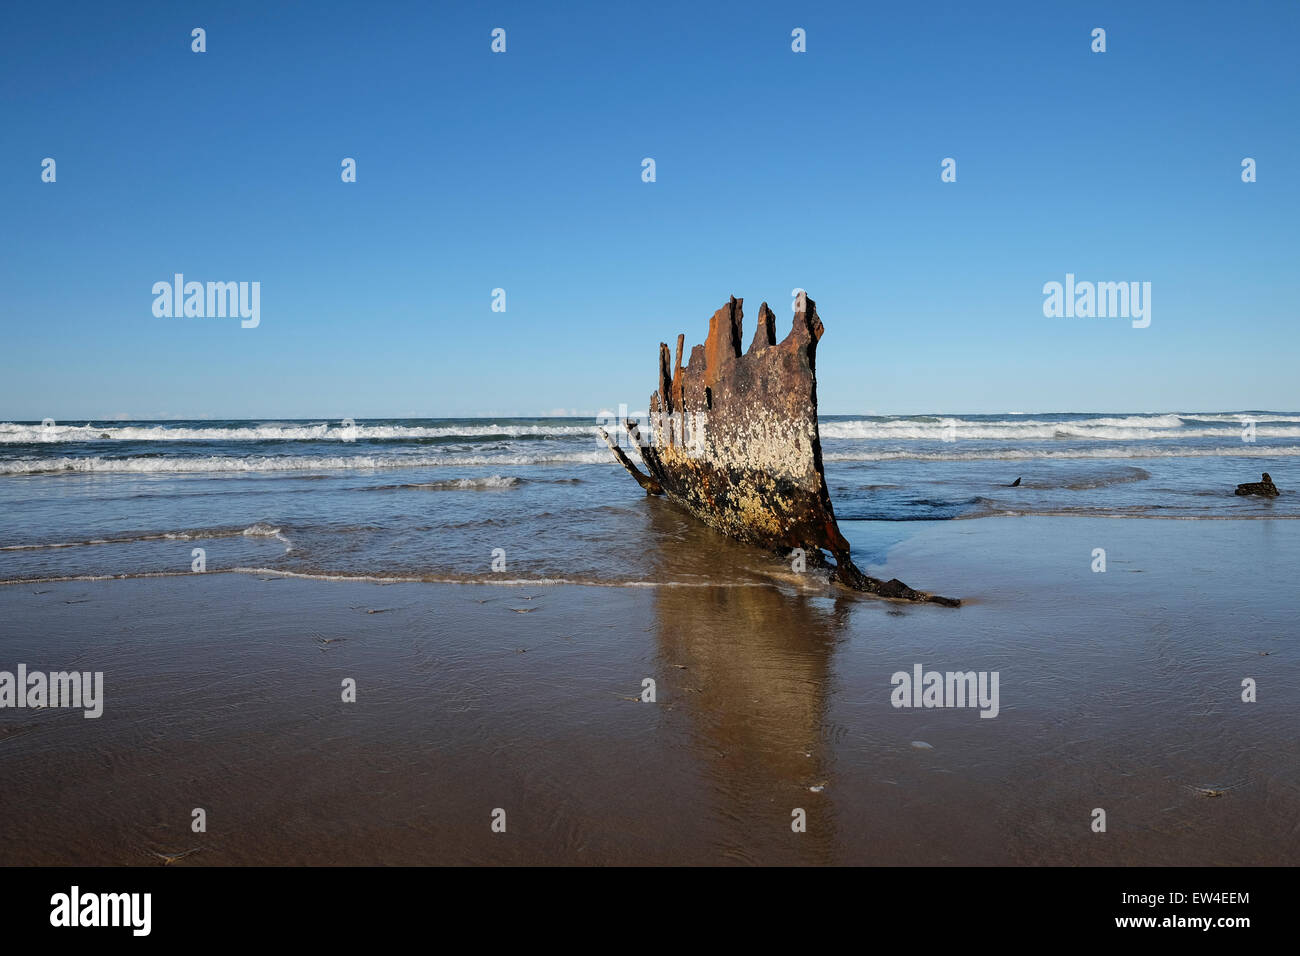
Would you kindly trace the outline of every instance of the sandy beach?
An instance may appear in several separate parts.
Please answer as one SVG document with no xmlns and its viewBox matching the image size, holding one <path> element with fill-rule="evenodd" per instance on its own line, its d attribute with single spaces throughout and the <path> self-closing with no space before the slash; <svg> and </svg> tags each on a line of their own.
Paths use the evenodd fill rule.
<svg viewBox="0 0 1300 956">
<path fill-rule="evenodd" d="M 104 672 L 104 715 L 88 720 L 74 709 L 0 709 L 0 864 L 147 865 L 195 849 L 175 865 L 304 864 L 892 864 L 1221 865 L 1293 863 L 1300 846 L 1300 763 L 1294 585 L 1300 550 L 1292 522 L 1019 517 L 939 522 L 843 522 L 864 568 L 965 598 L 960 610 L 899 605 L 776 575 L 767 585 L 573 586 L 361 582 L 226 572 L 102 581 L 26 582 L 0 586 L 0 667 Z M 893 708 L 890 675 L 916 666 L 1000 673 L 1000 711 L 992 720 L 969 708 Z M 720 562 L 745 551 L 704 531 Z M 1244 678 L 1257 681 L 1258 702 L 1241 701 Z M 207 832 L 191 832 L 193 809 L 206 811 Z M 794 809 L 806 811 L 807 833 L 791 832 Z M 1106 810 L 1107 832 L 1092 832 L 1094 808 Z M 1107 551 L 1106 573 L 1090 570 L 1097 547 Z M 644 678 L 655 680 L 655 703 L 641 702 Z M 491 830 L 495 809 L 505 810 L 506 833 Z M 343 702 L 341 686 L 355 679 L 356 702 Z"/>
</svg>

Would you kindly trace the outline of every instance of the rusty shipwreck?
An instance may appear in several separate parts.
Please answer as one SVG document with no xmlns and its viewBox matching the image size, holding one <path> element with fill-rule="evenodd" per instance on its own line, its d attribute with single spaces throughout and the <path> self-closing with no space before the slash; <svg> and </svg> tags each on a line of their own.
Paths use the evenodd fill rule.
<svg viewBox="0 0 1300 956">
<path fill-rule="evenodd" d="M 765 302 L 760 306 L 756 331 L 747 351 L 743 350 L 742 299 L 733 298 L 712 316 L 706 341 L 692 349 L 687 366 L 682 365 L 685 335 L 678 335 L 674 358 L 665 342 L 659 345 L 658 388 L 650 398 L 648 435 L 630 418 L 623 423 L 646 468 L 643 473 L 604 429 L 599 430 L 615 456 L 648 494 L 665 496 L 722 534 L 785 555 L 802 548 L 808 568 L 828 567 L 832 581 L 888 599 L 958 606 L 960 601 L 915 590 L 896 579 L 882 581 L 866 575 L 852 563 L 849 544 L 838 528 L 824 475 L 817 416 L 815 353 L 824 330 L 813 301 L 800 291 L 796 300 L 793 328 L 781 343 L 776 340 L 775 317 Z"/>
</svg>

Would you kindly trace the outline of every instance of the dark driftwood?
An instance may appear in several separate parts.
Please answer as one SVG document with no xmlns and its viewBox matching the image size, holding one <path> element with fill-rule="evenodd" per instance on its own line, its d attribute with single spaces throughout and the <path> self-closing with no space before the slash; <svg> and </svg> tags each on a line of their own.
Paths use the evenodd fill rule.
<svg viewBox="0 0 1300 956">
<path fill-rule="evenodd" d="M 765 302 L 760 306 L 757 329 L 747 352 L 742 352 L 742 301 L 734 297 L 713 315 L 705 344 L 693 347 L 687 366 L 681 365 L 685 336 L 678 335 L 674 360 L 666 343 L 660 343 L 659 386 L 649 401 L 654 436 L 647 441 L 630 421 L 625 423 L 649 474 L 643 474 L 602 431 L 616 457 L 648 493 L 665 495 L 723 534 L 786 554 L 803 548 L 811 565 L 823 564 L 822 549 L 835 556 L 832 578 L 854 589 L 888 598 L 956 606 L 961 602 L 914 590 L 896 579 L 884 582 L 867 576 L 852 563 L 849 544 L 838 529 L 824 475 L 817 419 L 815 351 L 823 330 L 813 301 L 800 293 L 791 333 L 777 344 L 774 316 Z"/>
<path fill-rule="evenodd" d="M 616 458 L 649 495 L 661 496 L 664 492 L 658 482 L 642 473 L 623 451 L 610 437 L 603 427 L 597 430 Z"/>
<path fill-rule="evenodd" d="M 1240 496 L 1246 496 L 1255 495 L 1267 497 L 1276 497 L 1280 495 L 1280 491 L 1273 482 L 1269 473 L 1263 473 L 1261 482 L 1239 484 L 1233 494 Z"/>
</svg>

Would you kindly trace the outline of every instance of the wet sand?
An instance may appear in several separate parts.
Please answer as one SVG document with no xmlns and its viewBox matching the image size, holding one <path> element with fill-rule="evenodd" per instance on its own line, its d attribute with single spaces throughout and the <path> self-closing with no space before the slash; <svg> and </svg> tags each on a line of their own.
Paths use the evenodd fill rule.
<svg viewBox="0 0 1300 956">
<path fill-rule="evenodd" d="M 1293 864 L 1300 849 L 1300 710 L 1295 599 L 1300 540 L 1293 522 L 992 518 L 973 521 L 844 523 L 865 571 L 968 600 L 962 609 L 902 606 L 777 578 L 767 586 L 621 587 L 363 583 L 215 573 L 114 581 L 0 586 L 0 669 L 104 671 L 104 716 L 90 721 L 74 710 L 0 709 L 0 864 L 161 864 L 159 856 L 199 849 L 175 865 L 306 864 Z M 982 720 L 975 709 L 894 709 L 890 675 L 913 668 L 1000 672 L 1000 715 Z M 723 567 L 736 546 L 697 531 L 673 548 L 715 548 Z M 1258 681 L 1258 703 L 1241 703 L 1242 679 Z M 207 833 L 190 832 L 192 809 L 206 810 Z M 638 701 L 645 677 L 656 680 L 656 703 Z M 807 811 L 807 833 L 791 832 L 792 809 Z M 1107 833 L 1090 830 L 1096 807 L 1107 810 Z M 1107 572 L 1091 572 L 1096 547 L 1107 549 Z M 356 679 L 356 703 L 341 701 L 343 679 Z M 506 810 L 506 833 L 491 832 L 493 809 Z"/>
</svg>

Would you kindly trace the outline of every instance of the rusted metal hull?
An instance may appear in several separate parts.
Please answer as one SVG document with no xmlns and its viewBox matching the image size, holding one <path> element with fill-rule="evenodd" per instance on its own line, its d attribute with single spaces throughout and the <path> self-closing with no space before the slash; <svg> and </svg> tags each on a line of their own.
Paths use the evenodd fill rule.
<svg viewBox="0 0 1300 956">
<path fill-rule="evenodd" d="M 632 421 L 625 423 L 649 474 L 643 473 L 605 436 L 616 456 L 649 494 L 663 494 L 713 528 L 733 538 L 784 553 L 803 548 L 809 567 L 824 565 L 823 549 L 835 557 L 832 577 L 846 585 L 884 597 L 954 605 L 960 602 L 913 590 L 895 579 L 886 583 L 866 576 L 852 564 L 849 545 L 838 528 L 824 475 L 817 417 L 815 354 L 823 329 L 813 301 L 800 293 L 791 332 L 779 344 L 776 340 L 775 317 L 765 302 L 760 306 L 757 329 L 747 351 L 743 351 L 742 299 L 733 298 L 713 315 L 705 344 L 693 347 L 687 366 L 682 366 L 684 335 L 678 335 L 675 358 L 665 343 L 660 344 L 658 388 L 650 399 L 651 436 L 643 436 Z"/>
</svg>

